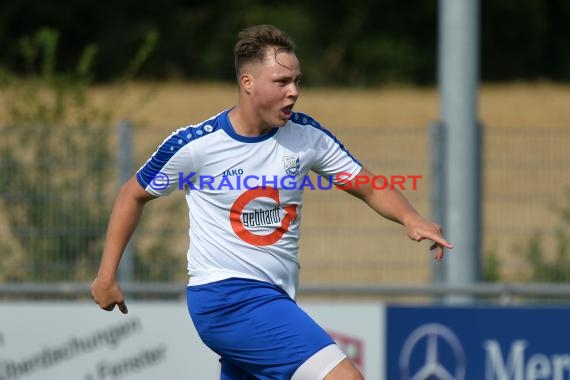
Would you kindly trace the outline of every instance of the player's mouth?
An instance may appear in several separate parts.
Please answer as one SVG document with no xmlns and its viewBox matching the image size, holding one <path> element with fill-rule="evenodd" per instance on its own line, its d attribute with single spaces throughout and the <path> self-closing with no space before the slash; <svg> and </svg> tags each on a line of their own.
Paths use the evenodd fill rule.
<svg viewBox="0 0 570 380">
<path fill-rule="evenodd" d="M 291 105 L 284 107 L 281 110 L 284 115 L 286 118 L 290 118 L 291 117 L 294 105 L 295 104 L 291 104 Z"/>
</svg>

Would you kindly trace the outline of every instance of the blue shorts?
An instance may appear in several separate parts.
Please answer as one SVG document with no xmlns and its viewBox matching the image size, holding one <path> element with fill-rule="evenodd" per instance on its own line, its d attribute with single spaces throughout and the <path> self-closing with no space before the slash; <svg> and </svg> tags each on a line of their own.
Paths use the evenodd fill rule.
<svg viewBox="0 0 570 380">
<path fill-rule="evenodd" d="M 317 352 L 335 341 L 314 321 L 280 288 L 267 282 L 245 279 L 232 278 L 212 283 L 187 287 L 187 299 L 190 315 L 199 335 L 204 343 L 221 357 L 222 370 L 221 379 L 225 380 L 266 379 L 290 379 L 297 368 Z"/>
</svg>

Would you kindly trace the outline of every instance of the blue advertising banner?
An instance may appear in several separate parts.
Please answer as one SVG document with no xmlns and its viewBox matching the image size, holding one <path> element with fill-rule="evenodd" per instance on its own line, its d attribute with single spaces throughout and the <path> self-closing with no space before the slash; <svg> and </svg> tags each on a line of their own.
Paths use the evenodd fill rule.
<svg viewBox="0 0 570 380">
<path fill-rule="evenodd" d="M 414 380 L 436 379 L 441 380 L 570 380 L 570 308 L 532 307 L 423 307 L 387 306 L 386 311 L 386 363 L 387 379 Z"/>
</svg>

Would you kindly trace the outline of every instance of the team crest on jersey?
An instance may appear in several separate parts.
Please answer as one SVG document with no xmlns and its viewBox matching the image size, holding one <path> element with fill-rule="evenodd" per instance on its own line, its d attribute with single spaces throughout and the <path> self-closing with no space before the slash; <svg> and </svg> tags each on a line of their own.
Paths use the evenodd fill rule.
<svg viewBox="0 0 570 380">
<path fill-rule="evenodd" d="M 299 173 L 300 167 L 300 160 L 298 155 L 293 155 L 291 156 L 284 156 L 283 159 L 284 168 L 286 173 L 291 176 L 295 176 Z"/>
</svg>

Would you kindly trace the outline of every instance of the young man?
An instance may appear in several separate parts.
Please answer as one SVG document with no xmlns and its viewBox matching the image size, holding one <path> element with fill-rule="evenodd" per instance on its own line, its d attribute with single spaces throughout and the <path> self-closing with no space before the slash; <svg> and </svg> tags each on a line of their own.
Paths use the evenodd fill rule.
<svg viewBox="0 0 570 380">
<path fill-rule="evenodd" d="M 179 189 L 185 191 L 190 211 L 190 247 L 188 251 L 188 268 L 190 279 L 187 290 L 188 307 L 193 322 L 202 340 L 221 357 L 221 379 L 253 379 L 338 380 L 361 379 L 362 375 L 324 330 L 294 303 L 299 267 L 297 256 L 302 200 L 302 182 L 311 170 L 333 180 L 338 187 L 361 199 L 381 215 L 403 225 L 412 240 L 433 240 L 436 260 L 442 260 L 445 248 L 453 247 L 443 238 L 441 228 L 420 216 L 397 190 L 375 190 L 370 179 L 375 176 L 360 165 L 334 136 L 309 116 L 292 112 L 299 95 L 300 65 L 289 36 L 273 26 L 261 25 L 243 30 L 235 47 L 235 64 L 239 90 L 238 102 L 235 106 L 200 124 L 179 129 L 166 139 L 132 179 L 122 187 L 113 209 L 99 272 L 92 285 L 92 297 L 101 308 L 111 312 L 116 305 L 124 314 L 128 310 L 115 276 L 121 255 L 139 220 L 146 202 Z"/>
</svg>

